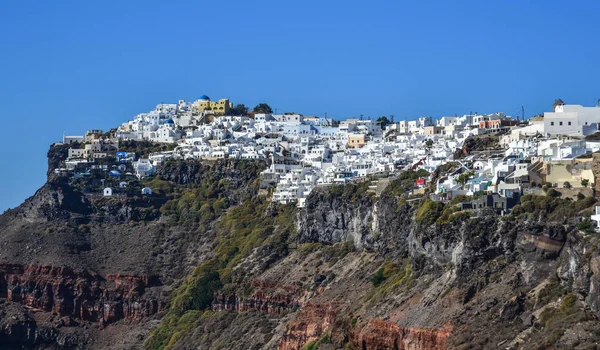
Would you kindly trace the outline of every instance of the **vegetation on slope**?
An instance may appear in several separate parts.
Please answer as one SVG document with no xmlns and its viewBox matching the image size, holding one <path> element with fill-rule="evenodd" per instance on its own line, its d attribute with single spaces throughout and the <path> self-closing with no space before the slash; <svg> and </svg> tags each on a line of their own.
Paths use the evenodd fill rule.
<svg viewBox="0 0 600 350">
<path fill-rule="evenodd" d="M 216 233 L 218 243 L 213 257 L 197 268 L 194 272 L 171 296 L 170 306 L 160 326 L 152 332 L 146 343 L 146 347 L 152 349 L 167 349 L 173 346 L 210 309 L 214 293 L 219 290 L 233 287 L 227 285 L 231 282 L 232 268 L 236 265 L 254 249 L 260 246 L 269 246 L 271 252 L 279 252 L 282 257 L 287 253 L 287 240 L 294 232 L 294 224 L 295 206 L 276 205 L 276 212 L 274 216 L 266 215 L 267 210 L 271 204 L 264 198 L 257 196 L 246 200 L 243 204 L 231 208 L 223 214 L 219 221 L 215 223 L 214 229 Z"/>
<path fill-rule="evenodd" d="M 405 171 L 400 173 L 398 177 L 391 181 L 386 190 L 397 196 L 405 194 L 410 192 L 415 186 L 415 182 L 417 179 L 430 176 L 429 172 L 423 169 L 420 169 L 416 171 Z"/>
<path fill-rule="evenodd" d="M 512 208 L 510 219 L 516 219 L 520 221 L 534 221 L 567 222 L 576 220 L 581 214 L 585 214 L 583 211 L 593 206 L 596 202 L 595 197 L 581 197 L 577 201 L 548 196 L 526 195 L 521 198 L 521 204 Z"/>
</svg>

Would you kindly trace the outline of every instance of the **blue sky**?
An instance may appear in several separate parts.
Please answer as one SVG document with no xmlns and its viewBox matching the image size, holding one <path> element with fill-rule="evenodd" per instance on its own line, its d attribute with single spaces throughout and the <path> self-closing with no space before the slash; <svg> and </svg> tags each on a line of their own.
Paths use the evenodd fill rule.
<svg viewBox="0 0 600 350">
<path fill-rule="evenodd" d="M 194 99 L 203 94 L 252 106 L 263 101 L 280 110 L 337 117 L 395 115 L 396 120 L 416 118 L 421 115 L 441 116 L 474 112 L 484 113 L 500 111 L 513 115 L 524 105 L 527 116 L 547 111 L 557 96 L 566 102 L 592 105 L 600 95 L 600 80 L 597 14 L 600 9 L 600 1 L 561 2 L 557 1 L 305 1 L 299 2 L 277 1 L 20 1 L 0 1 L 0 99 L 4 126 L 0 146 L 0 211 L 18 205 L 45 182 L 46 153 L 50 144 L 61 139 L 62 133 L 81 134 L 92 128 L 109 129 L 162 102 Z"/>
</svg>

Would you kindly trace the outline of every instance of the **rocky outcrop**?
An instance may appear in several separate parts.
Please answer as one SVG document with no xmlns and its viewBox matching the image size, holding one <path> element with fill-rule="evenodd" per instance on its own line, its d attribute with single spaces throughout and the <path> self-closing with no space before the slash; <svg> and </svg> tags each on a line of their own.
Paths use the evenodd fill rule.
<svg viewBox="0 0 600 350">
<path fill-rule="evenodd" d="M 300 243 L 317 242 L 328 244 L 351 241 L 357 249 L 366 249 L 379 251 L 383 254 L 405 255 L 408 251 L 408 239 L 413 223 L 414 210 L 409 205 L 399 205 L 397 198 L 388 192 L 384 192 L 379 199 L 375 199 L 363 188 L 354 184 L 345 185 L 344 192 L 340 193 L 334 192 L 330 188 L 324 187 L 313 190 L 307 200 L 305 209 L 298 212 L 296 223 L 297 238 Z"/>
<path fill-rule="evenodd" d="M 289 312 L 294 311 L 300 307 L 300 305 L 293 295 L 287 294 L 274 294 L 261 291 L 256 291 L 251 296 L 242 298 L 234 293 L 216 293 L 212 305 L 212 311 L 222 311 L 227 310 L 240 312 L 253 310 L 276 316 Z"/>
<path fill-rule="evenodd" d="M 54 178 L 54 170 L 61 167 L 64 163 L 68 156 L 68 152 L 69 148 L 74 147 L 82 147 L 78 142 L 73 144 L 53 144 L 49 149 L 48 154 L 47 152 L 48 166 L 47 173 L 48 179 Z"/>
<path fill-rule="evenodd" d="M 0 269 L 0 298 L 19 303 L 28 307 L 54 313 L 61 316 L 70 316 L 80 320 L 105 324 L 112 323 L 124 318 L 133 319 L 138 319 L 155 314 L 164 307 L 165 301 L 145 294 L 147 289 L 158 283 L 148 277 L 144 277 L 114 274 L 102 276 L 84 271 L 76 271 L 66 267 L 1 264 Z"/>
<path fill-rule="evenodd" d="M 352 334 L 352 342 L 354 347 L 362 349 L 387 349 L 410 350 L 442 350 L 447 349 L 447 341 L 451 331 L 451 327 L 436 329 L 408 328 L 399 326 L 390 322 L 376 319 L 370 319 L 362 324 L 358 324 L 356 330 Z"/>
<path fill-rule="evenodd" d="M 25 307 L 14 303 L 0 301 L 1 308 L 0 309 L 0 348 L 5 349 L 30 349 L 37 348 L 48 349 L 52 348 L 67 349 L 87 349 L 89 338 L 78 328 L 72 326 L 78 325 L 67 317 L 49 325 L 41 325 L 29 315 Z M 63 327 L 71 327 L 68 332 L 61 333 L 57 330 Z"/>
<path fill-rule="evenodd" d="M 453 155 L 454 159 L 459 159 L 469 155 L 475 152 L 483 151 L 491 149 L 497 149 L 498 147 L 499 137 L 496 135 L 479 135 L 475 136 L 469 136 L 465 141 L 461 149 L 457 149 Z"/>
<path fill-rule="evenodd" d="M 320 339 L 333 324 L 335 322 L 336 314 L 332 305 L 327 305 L 309 304 L 304 307 L 296 319 L 288 325 L 284 334 L 277 348 L 279 350 L 298 350 L 308 343 Z"/>
</svg>

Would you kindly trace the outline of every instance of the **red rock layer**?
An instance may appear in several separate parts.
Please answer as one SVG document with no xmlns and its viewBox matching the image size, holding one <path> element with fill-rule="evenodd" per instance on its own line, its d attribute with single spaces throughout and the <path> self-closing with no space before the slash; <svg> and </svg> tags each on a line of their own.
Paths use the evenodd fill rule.
<svg viewBox="0 0 600 350">
<path fill-rule="evenodd" d="M 323 336 L 328 328 L 332 325 L 336 317 L 336 313 L 331 305 L 323 305 L 307 304 L 301 311 L 295 321 L 288 325 L 285 333 L 282 338 L 277 350 L 283 350 L 300 349 L 309 342 L 317 340 Z"/>
<path fill-rule="evenodd" d="M 262 280 L 252 280 L 249 285 L 255 289 L 253 293 L 250 297 L 241 297 L 234 293 L 223 293 L 221 292 L 215 293 L 212 305 L 212 311 L 219 311 L 228 310 L 235 311 L 245 311 L 254 310 L 266 313 L 274 316 L 297 310 L 300 306 L 299 299 L 304 293 L 297 286 L 283 285 Z"/>
<path fill-rule="evenodd" d="M 233 293 L 216 293 L 212 305 L 212 311 L 219 311 L 227 310 L 238 311 L 243 311 L 254 310 L 270 314 L 271 315 L 279 315 L 298 308 L 299 304 L 295 300 L 293 296 L 289 294 L 275 295 L 261 291 L 257 291 L 251 296 L 246 298 L 242 298 Z"/>
<path fill-rule="evenodd" d="M 438 350 L 447 349 L 447 340 L 450 334 L 450 328 L 433 329 L 411 328 L 401 327 L 393 323 L 376 319 L 370 319 L 363 324 L 359 323 L 352 335 L 352 340 L 356 348 L 363 349 L 385 349 L 408 350 Z"/>
<path fill-rule="evenodd" d="M 55 313 L 62 316 L 71 316 L 82 320 L 103 323 L 111 323 L 124 318 L 137 319 L 151 315 L 163 309 L 164 302 L 144 296 L 144 292 L 151 283 L 147 277 L 141 277 L 115 274 L 103 276 L 65 267 L 26 265 L 0 264 L 0 298 L 5 298 L 10 301 L 18 302 L 29 307 Z"/>
</svg>

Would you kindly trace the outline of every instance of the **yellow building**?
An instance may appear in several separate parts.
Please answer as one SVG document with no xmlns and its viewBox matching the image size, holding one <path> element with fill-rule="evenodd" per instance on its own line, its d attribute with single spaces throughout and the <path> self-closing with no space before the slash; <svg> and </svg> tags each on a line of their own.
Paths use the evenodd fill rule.
<svg viewBox="0 0 600 350">
<path fill-rule="evenodd" d="M 425 135 L 431 135 L 442 134 L 444 130 L 444 127 L 432 126 L 428 126 L 424 128 L 424 131 Z"/>
<path fill-rule="evenodd" d="M 211 101 L 209 97 L 203 94 L 195 103 L 195 109 L 199 112 L 207 111 L 211 111 L 215 114 L 221 115 L 228 114 L 229 110 L 233 108 L 233 104 L 227 99 L 221 99 L 216 102 Z"/>
<path fill-rule="evenodd" d="M 579 161 L 575 159 L 569 160 L 564 160 L 548 161 L 544 162 L 545 178 L 545 182 L 549 182 L 555 184 L 560 188 L 564 188 L 564 183 L 568 181 L 572 188 L 579 188 L 583 187 L 580 182 L 584 179 L 588 179 L 591 186 L 594 186 L 595 182 L 594 174 L 592 168 L 592 158 L 588 158 L 583 161 Z"/>
<path fill-rule="evenodd" d="M 348 136 L 348 147 L 351 148 L 359 148 L 363 147 L 366 143 L 366 138 L 364 134 L 354 134 Z"/>
</svg>

